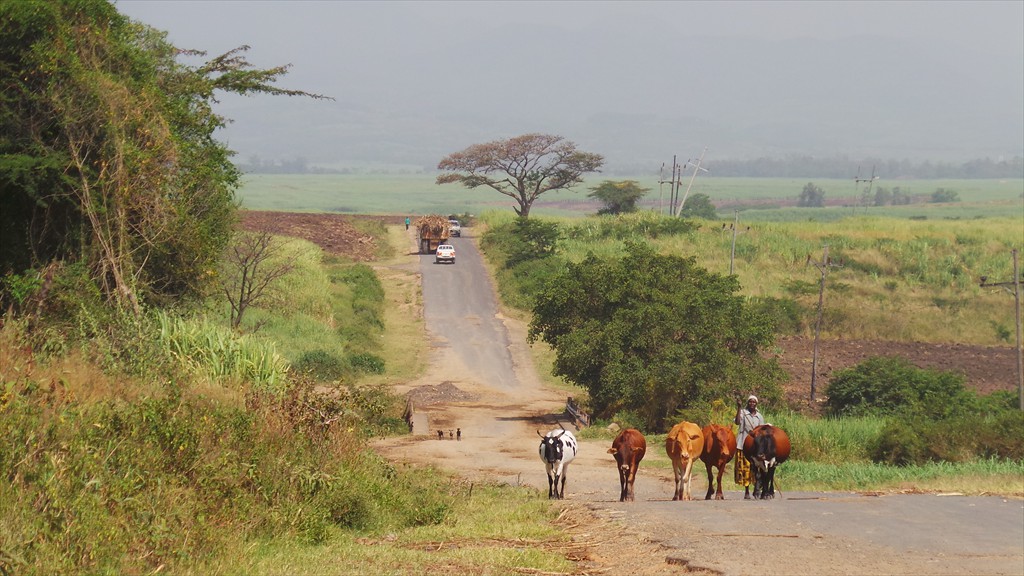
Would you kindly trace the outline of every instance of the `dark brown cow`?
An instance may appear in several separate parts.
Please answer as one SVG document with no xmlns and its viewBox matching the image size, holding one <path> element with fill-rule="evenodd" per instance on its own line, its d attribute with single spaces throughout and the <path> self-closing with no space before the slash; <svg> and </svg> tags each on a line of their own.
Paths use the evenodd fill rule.
<svg viewBox="0 0 1024 576">
<path fill-rule="evenodd" d="M 634 501 L 634 482 L 638 467 L 646 452 L 646 439 L 639 430 L 631 428 L 622 431 L 614 440 L 611 448 L 607 451 L 615 457 L 620 479 L 620 502 L 629 501 Z"/>
<path fill-rule="evenodd" d="M 791 446 L 788 436 L 782 429 L 769 424 L 765 424 L 754 428 L 744 440 L 743 452 L 744 456 L 750 463 L 755 478 L 753 494 L 754 499 L 767 499 L 774 498 L 775 487 L 774 478 L 776 466 L 787 460 L 790 454 Z"/>
<path fill-rule="evenodd" d="M 733 458 L 737 452 L 735 435 L 731 428 L 710 423 L 701 430 L 704 437 L 704 449 L 700 457 L 706 467 L 708 486 L 705 500 L 712 499 L 712 493 L 716 500 L 723 500 L 722 477 L 727 465 Z M 712 467 L 718 467 L 717 480 L 717 492 L 713 482 Z"/>
</svg>

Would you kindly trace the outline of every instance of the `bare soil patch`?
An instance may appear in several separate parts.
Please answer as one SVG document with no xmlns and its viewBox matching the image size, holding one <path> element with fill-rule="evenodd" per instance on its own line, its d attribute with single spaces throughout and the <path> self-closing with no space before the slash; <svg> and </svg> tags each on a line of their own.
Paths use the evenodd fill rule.
<svg viewBox="0 0 1024 576">
<path fill-rule="evenodd" d="M 825 398 L 826 384 L 837 371 L 850 368 L 872 357 L 887 356 L 901 357 L 919 368 L 958 373 L 964 376 L 967 387 L 981 394 L 989 394 L 998 390 L 1015 391 L 1018 386 L 1016 370 L 1017 355 L 1014 347 L 993 347 L 954 343 L 929 343 L 876 340 L 819 340 L 817 395 L 819 401 Z M 813 338 L 783 337 L 777 341 L 776 359 L 790 377 L 784 387 L 789 403 L 797 406 L 808 403 L 813 360 Z"/>
<path fill-rule="evenodd" d="M 344 256 L 356 262 L 369 262 L 376 258 L 378 243 L 387 239 L 377 239 L 359 230 L 353 223 L 356 219 L 367 220 L 377 220 L 387 224 L 398 224 L 404 222 L 404 217 L 391 215 L 372 216 L 319 213 L 299 213 L 264 211 L 240 211 L 240 225 L 244 230 L 259 231 L 268 231 L 279 235 L 300 238 L 311 242 L 322 248 L 326 253 Z"/>
</svg>

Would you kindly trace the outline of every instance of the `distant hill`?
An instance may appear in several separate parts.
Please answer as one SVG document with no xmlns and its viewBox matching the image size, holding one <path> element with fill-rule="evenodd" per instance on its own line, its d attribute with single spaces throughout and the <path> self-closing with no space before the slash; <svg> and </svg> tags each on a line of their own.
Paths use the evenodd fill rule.
<svg viewBox="0 0 1024 576">
<path fill-rule="evenodd" d="M 568 46 L 564 31 L 540 26 L 504 39 L 485 29 L 471 42 L 446 43 L 444 38 L 415 52 L 401 68 L 416 71 L 395 79 L 382 72 L 376 85 L 348 85 L 339 77 L 333 102 L 272 98 L 226 99 L 221 112 L 236 121 L 222 134 L 244 162 L 254 155 L 264 159 L 301 158 L 320 165 L 399 164 L 434 168 L 442 156 L 479 142 L 535 131 L 562 134 L 586 150 L 605 154 L 608 167 L 637 166 L 653 170 L 676 155 L 695 158 L 706 145 L 712 158 L 729 159 L 815 155 L 964 162 L 976 158 L 1002 159 L 1024 154 L 1024 65 L 1007 68 L 980 54 L 901 39 L 859 36 L 838 40 L 767 40 L 677 36 L 667 27 L 653 29 L 624 52 L 599 31 L 576 33 Z M 497 51 L 480 48 L 496 42 L 516 42 L 516 48 Z"/>
</svg>

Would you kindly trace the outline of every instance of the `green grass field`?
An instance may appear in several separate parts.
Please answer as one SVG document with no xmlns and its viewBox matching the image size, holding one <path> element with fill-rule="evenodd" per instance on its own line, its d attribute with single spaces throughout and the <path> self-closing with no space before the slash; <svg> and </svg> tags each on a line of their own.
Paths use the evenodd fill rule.
<svg viewBox="0 0 1024 576">
<path fill-rule="evenodd" d="M 258 210 L 301 211 L 373 214 L 395 214 L 464 213 L 479 214 L 491 210 L 512 210 L 513 200 L 488 188 L 469 190 L 456 184 L 436 185 L 432 175 L 289 175 L 256 174 L 244 176 L 238 195 L 244 208 Z M 857 196 L 864 188 L 858 189 L 853 180 L 761 178 L 708 178 L 695 179 L 689 194 L 706 194 L 716 204 L 764 203 L 762 208 L 742 207 L 741 219 L 753 221 L 834 220 L 855 214 L 853 207 L 805 208 L 781 208 L 772 206 L 771 200 L 792 200 L 798 197 L 804 185 L 811 181 L 826 191 L 826 201 Z M 907 218 L 948 219 L 965 219 L 1015 213 L 1023 218 L 1024 179 L 1011 180 L 918 180 L 880 181 L 874 185 L 891 189 L 898 186 L 903 192 L 915 195 L 929 195 L 938 188 L 956 191 L 962 202 L 944 204 L 916 204 L 905 206 L 855 209 L 857 214 L 884 215 Z M 572 205 L 588 201 L 589 189 L 605 180 L 635 179 L 650 191 L 644 199 L 646 209 L 667 210 L 670 190 L 658 184 L 656 177 L 605 177 L 597 174 L 571 191 L 550 192 L 540 197 L 531 213 L 552 216 L 583 216 L 596 210 L 592 206 Z M 730 208 L 722 208 L 719 215 L 724 218 L 733 213 Z"/>
</svg>

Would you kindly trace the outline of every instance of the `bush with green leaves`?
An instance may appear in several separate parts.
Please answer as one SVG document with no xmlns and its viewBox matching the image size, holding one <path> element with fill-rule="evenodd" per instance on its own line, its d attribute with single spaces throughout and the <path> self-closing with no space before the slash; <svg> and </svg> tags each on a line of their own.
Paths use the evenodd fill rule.
<svg viewBox="0 0 1024 576">
<path fill-rule="evenodd" d="M 905 359 L 894 357 L 873 357 L 851 368 L 837 371 L 826 388 L 828 412 L 833 415 L 897 415 L 915 418 L 941 418 L 955 414 L 973 411 L 976 406 L 977 397 L 965 387 L 963 376 L 955 373 L 918 368 Z"/>
<path fill-rule="evenodd" d="M 776 362 L 759 354 L 774 340 L 774 327 L 766 316 L 754 312 L 736 292 L 740 289 L 736 277 L 714 274 L 696 265 L 695 259 L 656 254 L 648 244 L 628 242 L 624 257 L 610 260 L 591 256 L 578 263 L 569 263 L 564 271 L 550 278 L 536 298 L 529 334 L 531 341 L 541 339 L 555 350 L 554 373 L 587 390 L 595 417 L 603 418 L 624 411 L 634 411 L 642 417 L 645 430 L 662 431 L 676 411 L 702 400 L 732 398 L 736 389 L 756 389 L 766 398 L 779 399 L 782 373 Z"/>
<path fill-rule="evenodd" d="M 603 208 L 599 209 L 598 215 L 628 213 L 637 211 L 636 203 L 651 190 L 641 187 L 637 181 L 633 180 L 614 181 L 606 180 L 597 186 L 591 188 L 588 197 L 598 200 L 604 204 Z"/>
<path fill-rule="evenodd" d="M 357 372 L 373 374 L 383 374 L 385 370 L 385 361 L 377 355 L 370 353 L 357 353 L 350 356 L 349 360 L 352 367 Z"/>
<path fill-rule="evenodd" d="M 875 462 L 900 466 L 919 465 L 931 462 L 966 462 L 993 458 L 1017 461 L 1024 461 L 1024 417 L 1017 408 L 1003 410 L 988 417 L 982 417 L 975 414 L 964 414 L 938 419 L 919 418 L 893 419 L 883 429 L 875 441 L 869 444 L 870 457 Z"/>
<path fill-rule="evenodd" d="M 327 350 L 318 349 L 304 352 L 290 367 L 293 372 L 322 381 L 334 381 L 340 379 L 350 371 L 349 365 L 342 357 Z"/>
<path fill-rule="evenodd" d="M 561 231 L 557 223 L 535 219 L 526 219 L 518 218 L 510 223 L 491 229 L 485 234 L 482 242 L 487 250 L 489 246 L 493 251 L 502 256 L 502 264 L 504 268 L 512 268 L 521 263 L 532 260 L 544 259 L 555 254 L 557 249 L 558 241 L 561 235 Z"/>
</svg>

